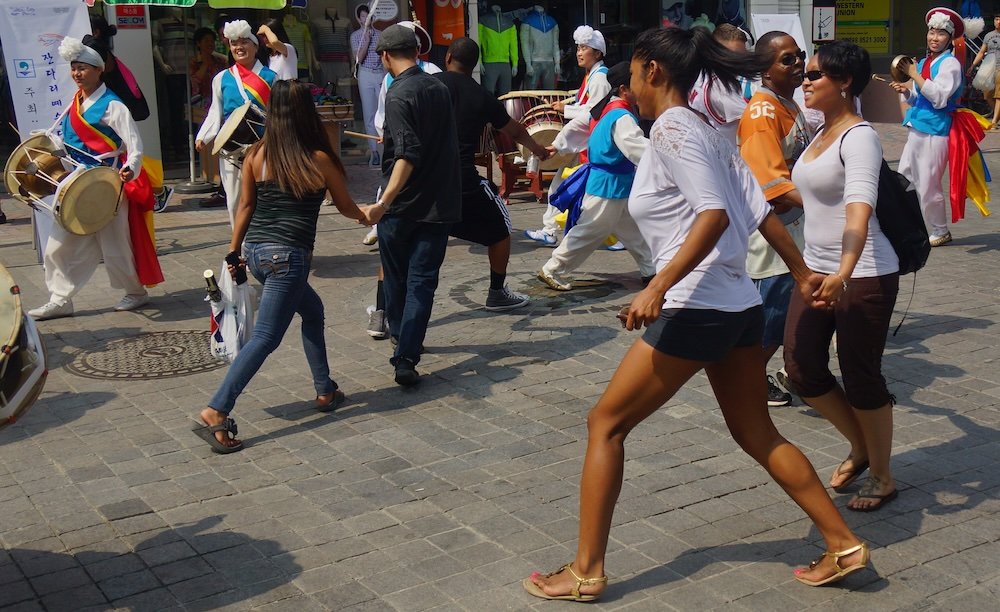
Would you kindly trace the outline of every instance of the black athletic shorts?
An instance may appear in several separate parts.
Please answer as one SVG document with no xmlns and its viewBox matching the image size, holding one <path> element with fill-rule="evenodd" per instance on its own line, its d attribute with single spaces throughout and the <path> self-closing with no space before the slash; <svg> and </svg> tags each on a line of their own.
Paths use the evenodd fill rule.
<svg viewBox="0 0 1000 612">
<path fill-rule="evenodd" d="M 662 310 L 658 319 L 648 327 L 642 337 L 647 344 L 662 353 L 683 359 L 712 363 L 720 361 L 733 349 L 760 345 L 763 337 L 764 322 L 763 309 L 759 304 L 741 312 L 726 312 L 717 310 L 680 308 Z"/>
<path fill-rule="evenodd" d="M 507 207 L 497 193 L 497 187 L 490 181 L 482 177 L 477 186 L 462 193 L 462 220 L 452 225 L 450 236 L 485 246 L 490 246 L 503 240 L 511 235 L 512 227 Z"/>
</svg>

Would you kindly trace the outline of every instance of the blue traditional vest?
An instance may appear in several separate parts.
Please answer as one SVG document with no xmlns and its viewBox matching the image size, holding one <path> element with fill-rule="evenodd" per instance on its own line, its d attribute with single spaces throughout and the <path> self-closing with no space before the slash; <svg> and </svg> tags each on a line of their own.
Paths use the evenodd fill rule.
<svg viewBox="0 0 1000 612">
<path fill-rule="evenodd" d="M 961 84 L 943 109 L 935 109 L 929 100 L 920 94 L 920 89 L 915 83 L 914 85 L 917 96 L 914 104 L 907 112 L 903 123 L 923 133 L 939 136 L 947 136 L 950 130 L 952 121 L 952 114 L 958 107 L 958 101 L 963 93 Z M 947 57 L 953 57 L 950 52 L 943 52 L 932 64 L 930 69 L 931 79 L 936 78 L 942 63 Z M 918 73 L 922 70 L 927 58 L 923 58 L 917 65 Z"/>
<path fill-rule="evenodd" d="M 627 115 L 635 119 L 634 115 L 625 109 L 614 108 L 604 114 L 591 132 L 588 144 L 588 156 L 591 169 L 585 190 L 586 194 L 608 199 L 625 199 L 629 197 L 635 175 L 635 166 L 618 148 L 614 143 L 612 129 L 617 120 Z"/>
<path fill-rule="evenodd" d="M 227 119 L 232 112 L 244 104 L 245 100 L 241 92 L 242 84 L 232 73 L 232 69 L 228 69 L 222 74 L 221 85 L 221 93 L 223 109 L 223 120 Z M 276 73 L 258 62 L 254 67 L 254 72 L 272 87 L 276 78 Z M 248 94 L 247 98 L 261 110 L 265 110 L 264 106 L 252 96 Z"/>
<path fill-rule="evenodd" d="M 87 167 L 94 167 L 101 164 L 111 166 L 116 162 L 114 157 L 106 159 L 99 163 L 94 159 L 80 152 L 81 150 L 93 155 L 98 155 L 95 151 L 86 146 L 81 138 L 73 129 L 68 112 L 62 119 L 63 140 L 68 146 L 68 154 L 76 161 Z M 110 139 L 117 147 L 121 146 L 122 141 L 119 135 L 108 126 L 101 122 L 111 101 L 117 101 L 121 102 L 120 98 L 109 89 L 105 87 L 105 92 L 87 109 L 82 114 L 84 120 Z"/>
</svg>

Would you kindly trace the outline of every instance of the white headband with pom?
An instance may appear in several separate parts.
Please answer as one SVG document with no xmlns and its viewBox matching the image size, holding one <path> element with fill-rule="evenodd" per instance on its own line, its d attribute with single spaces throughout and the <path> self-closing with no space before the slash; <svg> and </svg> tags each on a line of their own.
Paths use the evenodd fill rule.
<svg viewBox="0 0 1000 612">
<path fill-rule="evenodd" d="M 259 46 L 258 38 L 253 33 L 250 24 L 244 20 L 235 20 L 224 24 L 223 31 L 223 35 L 230 41 L 242 39 L 248 39 L 252 41 L 255 46 Z"/>
<path fill-rule="evenodd" d="M 955 25 L 947 14 L 940 12 L 935 12 L 930 17 L 927 22 L 928 29 L 935 29 L 947 31 L 950 35 L 954 35 Z"/>
<path fill-rule="evenodd" d="M 585 45 L 599 51 L 603 54 L 607 54 L 605 39 L 602 33 L 589 26 L 584 25 L 576 28 L 573 34 L 574 42 L 579 45 Z"/>
<path fill-rule="evenodd" d="M 103 60 L 98 52 L 92 48 L 83 44 L 81 40 L 66 36 L 62 41 L 58 49 L 59 54 L 66 62 L 82 62 L 99 68 L 104 69 L 105 65 Z"/>
</svg>

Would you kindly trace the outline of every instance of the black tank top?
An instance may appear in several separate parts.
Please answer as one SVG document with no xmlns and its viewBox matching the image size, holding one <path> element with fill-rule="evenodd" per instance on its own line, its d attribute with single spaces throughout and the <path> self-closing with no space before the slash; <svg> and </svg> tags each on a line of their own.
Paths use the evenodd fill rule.
<svg viewBox="0 0 1000 612">
<path fill-rule="evenodd" d="M 262 243 L 274 243 L 303 248 L 309 251 L 313 251 L 319 212 L 325 194 L 326 188 L 306 194 L 302 199 L 297 199 L 293 193 L 282 191 L 274 180 L 264 180 L 256 183 L 257 191 L 257 203 L 245 238 L 245 242 Z M 266 166 L 262 164 L 262 176 L 266 171 Z"/>
</svg>

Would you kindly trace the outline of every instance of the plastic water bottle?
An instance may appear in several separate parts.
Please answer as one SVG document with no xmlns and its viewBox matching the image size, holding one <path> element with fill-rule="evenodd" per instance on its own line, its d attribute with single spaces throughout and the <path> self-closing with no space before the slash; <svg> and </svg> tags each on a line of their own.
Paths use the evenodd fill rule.
<svg viewBox="0 0 1000 612">
<path fill-rule="evenodd" d="M 526 166 L 526 176 L 533 179 L 538 176 L 540 165 L 540 160 L 536 155 L 532 154 L 527 161 Z"/>
</svg>

